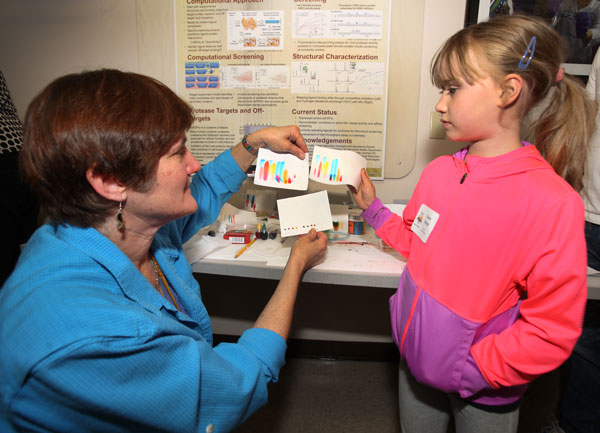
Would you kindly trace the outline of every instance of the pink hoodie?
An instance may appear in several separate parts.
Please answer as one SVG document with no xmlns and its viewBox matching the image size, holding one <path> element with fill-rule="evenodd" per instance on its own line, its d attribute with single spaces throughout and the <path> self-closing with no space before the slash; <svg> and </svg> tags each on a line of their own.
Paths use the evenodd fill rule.
<svg viewBox="0 0 600 433">
<path fill-rule="evenodd" d="M 437 158 L 426 167 L 402 218 L 390 211 L 377 198 L 363 214 L 365 220 L 376 229 L 376 234 L 408 259 L 398 290 L 390 300 L 393 336 L 413 375 L 421 382 L 444 391 L 457 394 L 470 401 L 491 405 L 507 404 L 518 400 L 533 379 L 560 366 L 571 352 L 580 333 L 587 292 L 586 267 L 587 260 L 584 233 L 584 207 L 579 194 L 557 175 L 534 146 L 525 144 L 523 148 L 491 159 L 466 155 L 466 149 L 454 155 Z M 410 229 L 423 203 L 438 214 L 439 218 L 425 243 Z"/>
</svg>

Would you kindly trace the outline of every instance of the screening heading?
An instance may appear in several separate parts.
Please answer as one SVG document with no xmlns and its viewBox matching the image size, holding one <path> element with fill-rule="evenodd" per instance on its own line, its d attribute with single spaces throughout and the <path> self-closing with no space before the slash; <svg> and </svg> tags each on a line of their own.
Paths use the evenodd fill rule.
<svg viewBox="0 0 600 433">
<path fill-rule="evenodd" d="M 263 3 L 263 0 L 186 0 L 187 5 L 188 4 L 198 4 L 202 5 L 207 4 L 242 4 L 259 3 Z"/>
<path fill-rule="evenodd" d="M 189 61 L 198 61 L 221 60 L 257 60 L 264 61 L 264 55 L 260 54 L 226 54 L 196 55 L 188 54 L 187 59 Z"/>
</svg>

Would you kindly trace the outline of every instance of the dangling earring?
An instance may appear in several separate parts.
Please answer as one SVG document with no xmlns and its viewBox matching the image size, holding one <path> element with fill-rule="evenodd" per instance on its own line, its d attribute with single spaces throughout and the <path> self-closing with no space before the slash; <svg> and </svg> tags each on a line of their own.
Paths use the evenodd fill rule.
<svg viewBox="0 0 600 433">
<path fill-rule="evenodd" d="M 115 217 L 118 223 L 118 230 L 120 231 L 124 229 L 124 223 L 122 211 L 122 202 L 119 202 L 119 208 L 117 213 Z"/>
</svg>

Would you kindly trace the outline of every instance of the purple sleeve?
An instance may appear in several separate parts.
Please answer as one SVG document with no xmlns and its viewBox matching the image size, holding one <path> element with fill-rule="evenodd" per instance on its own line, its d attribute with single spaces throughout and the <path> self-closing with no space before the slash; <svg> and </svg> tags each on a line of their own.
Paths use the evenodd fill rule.
<svg viewBox="0 0 600 433">
<path fill-rule="evenodd" d="M 388 208 L 384 206 L 380 199 L 376 198 L 367 209 L 363 211 L 361 215 L 370 226 L 377 230 L 381 227 L 386 220 L 391 216 L 392 212 Z"/>
</svg>

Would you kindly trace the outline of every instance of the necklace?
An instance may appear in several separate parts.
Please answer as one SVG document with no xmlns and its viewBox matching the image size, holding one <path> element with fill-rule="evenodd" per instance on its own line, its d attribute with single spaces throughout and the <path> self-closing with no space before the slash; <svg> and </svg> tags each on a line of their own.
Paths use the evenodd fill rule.
<svg viewBox="0 0 600 433">
<path fill-rule="evenodd" d="M 180 311 L 180 309 L 171 291 L 167 281 L 154 256 L 150 251 L 149 253 L 149 257 L 153 266 L 155 277 L 155 288 L 160 294 L 164 296 L 161 285 L 161 280 L 169 295 L 172 302 L 176 309 Z"/>
</svg>

